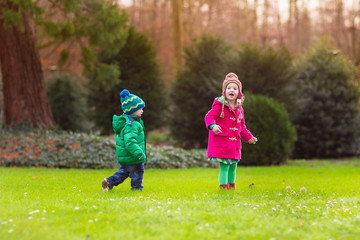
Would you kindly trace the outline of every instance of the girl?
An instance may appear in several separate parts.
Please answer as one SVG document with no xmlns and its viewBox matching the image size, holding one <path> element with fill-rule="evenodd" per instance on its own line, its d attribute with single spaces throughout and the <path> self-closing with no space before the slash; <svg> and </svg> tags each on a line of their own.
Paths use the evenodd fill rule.
<svg viewBox="0 0 360 240">
<path fill-rule="evenodd" d="M 236 167 L 241 158 L 241 137 L 246 143 L 255 144 L 257 140 L 246 127 L 244 117 L 244 112 L 242 106 L 244 100 L 244 96 L 242 93 L 242 85 L 236 74 L 232 73 L 227 74 L 223 83 L 222 96 L 215 98 L 211 110 L 205 115 L 205 123 L 209 133 L 207 156 L 210 160 L 220 162 L 219 184 L 221 189 L 235 189 Z"/>
</svg>

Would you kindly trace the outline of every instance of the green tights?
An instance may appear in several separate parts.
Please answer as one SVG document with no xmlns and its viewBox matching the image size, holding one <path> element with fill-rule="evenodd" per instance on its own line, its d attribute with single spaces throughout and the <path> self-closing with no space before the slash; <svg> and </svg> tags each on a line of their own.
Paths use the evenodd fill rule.
<svg viewBox="0 0 360 240">
<path fill-rule="evenodd" d="M 220 185 L 225 184 L 231 183 L 235 183 L 236 171 L 237 163 L 227 164 L 220 163 L 220 167 L 219 182 Z"/>
</svg>

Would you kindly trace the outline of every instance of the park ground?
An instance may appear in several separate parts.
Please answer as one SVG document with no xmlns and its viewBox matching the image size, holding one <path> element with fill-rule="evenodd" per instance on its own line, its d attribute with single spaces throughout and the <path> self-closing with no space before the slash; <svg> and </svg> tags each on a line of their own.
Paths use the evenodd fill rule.
<svg viewBox="0 0 360 240">
<path fill-rule="evenodd" d="M 360 159 L 337 161 L 290 161 L 285 166 L 263 167 L 238 167 L 235 191 L 222 191 L 218 189 L 218 169 L 208 168 L 174 169 L 165 170 L 145 169 L 144 191 L 131 191 L 129 179 L 111 191 L 103 193 L 101 189 L 101 180 L 113 173 L 117 169 L 103 169 L 99 170 L 81 169 L 17 168 L 0 168 L 0 239 L 181 239 L 351 239 L 360 239 Z"/>
</svg>

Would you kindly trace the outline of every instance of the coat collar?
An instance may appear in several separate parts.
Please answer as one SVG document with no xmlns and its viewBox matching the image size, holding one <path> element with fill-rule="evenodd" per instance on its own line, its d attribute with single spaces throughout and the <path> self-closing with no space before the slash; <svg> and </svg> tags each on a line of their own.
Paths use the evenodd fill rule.
<svg viewBox="0 0 360 240">
<path fill-rule="evenodd" d="M 224 96 L 222 96 L 217 99 L 217 100 L 222 103 L 223 103 L 228 106 L 230 107 L 227 101 L 228 100 L 225 100 Z M 238 99 L 237 100 L 236 108 L 241 105 L 241 101 L 242 100 Z"/>
</svg>

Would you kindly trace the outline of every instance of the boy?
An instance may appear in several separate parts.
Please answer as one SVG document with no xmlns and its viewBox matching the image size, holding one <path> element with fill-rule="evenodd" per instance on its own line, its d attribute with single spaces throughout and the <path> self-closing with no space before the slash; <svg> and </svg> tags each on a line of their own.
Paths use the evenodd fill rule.
<svg viewBox="0 0 360 240">
<path fill-rule="evenodd" d="M 146 155 L 146 141 L 144 125 L 141 117 L 145 103 L 142 99 L 135 95 L 131 94 L 128 90 L 124 89 L 120 94 L 123 113 L 121 116 L 113 115 L 113 129 L 116 134 L 116 149 L 117 159 L 120 165 L 118 171 L 111 176 L 102 180 L 102 190 L 107 191 L 120 184 L 127 178 L 131 177 L 131 190 L 142 190 L 143 186 L 142 184 L 144 172 L 144 162 L 147 160 Z"/>
</svg>

